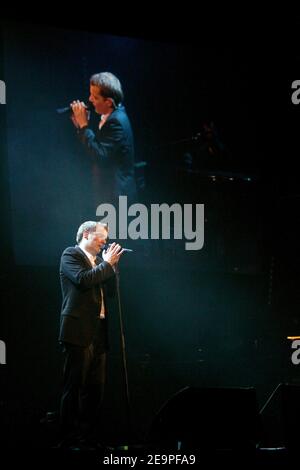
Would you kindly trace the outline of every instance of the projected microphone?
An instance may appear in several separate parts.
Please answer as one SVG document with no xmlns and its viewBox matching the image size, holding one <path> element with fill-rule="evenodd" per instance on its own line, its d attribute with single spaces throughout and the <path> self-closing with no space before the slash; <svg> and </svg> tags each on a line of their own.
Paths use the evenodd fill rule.
<svg viewBox="0 0 300 470">
<path fill-rule="evenodd" d="M 64 114 L 68 112 L 72 112 L 72 109 L 70 105 L 69 106 L 61 108 L 57 108 L 56 111 L 59 114 Z M 85 105 L 87 111 L 91 111 L 93 108 L 92 102 L 91 104 L 89 101 L 87 105 Z"/>
</svg>

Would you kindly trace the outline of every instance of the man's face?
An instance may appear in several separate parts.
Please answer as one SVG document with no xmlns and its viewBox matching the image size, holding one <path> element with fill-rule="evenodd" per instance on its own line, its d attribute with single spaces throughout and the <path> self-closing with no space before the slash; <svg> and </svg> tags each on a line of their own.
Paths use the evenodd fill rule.
<svg viewBox="0 0 300 470">
<path fill-rule="evenodd" d="M 101 88 L 97 86 L 91 84 L 90 89 L 90 93 L 89 100 L 93 105 L 97 114 L 108 114 L 112 109 L 112 102 L 111 98 L 105 98 L 100 94 L 101 92 Z"/>
<path fill-rule="evenodd" d="M 86 247 L 91 254 L 95 256 L 102 249 L 105 244 L 108 237 L 108 230 L 104 227 L 100 225 L 96 225 L 96 231 L 92 232 L 86 232 L 85 236 L 86 240 Z"/>
</svg>

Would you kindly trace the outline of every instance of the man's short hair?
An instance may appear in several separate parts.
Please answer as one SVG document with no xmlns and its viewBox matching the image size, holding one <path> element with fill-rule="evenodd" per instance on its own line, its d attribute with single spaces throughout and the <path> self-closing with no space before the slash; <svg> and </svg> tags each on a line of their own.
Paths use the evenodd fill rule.
<svg viewBox="0 0 300 470">
<path fill-rule="evenodd" d="M 95 232 L 97 227 L 97 225 L 99 225 L 103 227 L 108 231 L 108 224 L 94 221 L 87 221 L 83 223 L 82 223 L 78 229 L 76 237 L 76 242 L 79 243 L 80 243 L 83 237 L 83 234 L 85 231 L 90 232 Z"/>
<path fill-rule="evenodd" d="M 90 79 L 90 84 L 101 88 L 100 93 L 104 98 L 111 98 L 113 101 L 116 107 L 122 102 L 124 97 L 121 84 L 119 80 L 116 76 L 109 72 L 98 73 L 93 75 Z"/>
</svg>

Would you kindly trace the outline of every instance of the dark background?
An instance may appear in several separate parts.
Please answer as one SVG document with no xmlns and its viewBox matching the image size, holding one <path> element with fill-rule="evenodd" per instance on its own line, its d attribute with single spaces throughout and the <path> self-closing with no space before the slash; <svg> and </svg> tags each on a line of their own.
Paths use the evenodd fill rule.
<svg viewBox="0 0 300 470">
<path fill-rule="evenodd" d="M 91 22 L 85 26 L 78 23 L 3 21 L 1 32 L 1 77 L 7 84 L 7 105 L 1 107 L 2 268 L 1 272 L 2 306 L 0 338 L 7 346 L 7 364 L 0 366 L 2 416 L 8 431 L 6 438 L 38 447 L 36 433 L 26 433 L 29 424 L 34 430 L 45 411 L 57 409 L 61 384 L 61 354 L 57 340 L 61 299 L 58 272 L 59 255 L 66 246 L 73 244 L 76 230 L 82 221 L 95 218 L 90 203 L 89 169 L 67 116 L 58 116 L 54 110 L 78 98 L 87 99 L 89 77 L 94 72 L 108 70 L 120 77 L 125 93 L 125 104 L 134 130 L 137 161 L 146 161 L 145 188 L 139 192 L 140 202 L 196 202 L 205 204 L 205 246 L 200 252 L 186 252 L 178 241 L 138 241 L 135 253 L 122 260 L 121 291 L 125 326 L 132 411 L 136 436 L 142 436 L 162 403 L 184 386 L 255 387 L 261 408 L 279 382 L 299 383 L 299 370 L 290 360 L 292 350 L 286 336 L 299 334 L 299 294 L 298 153 L 299 108 L 291 103 L 291 82 L 297 78 L 299 59 L 292 27 L 286 40 L 264 25 L 245 38 L 238 34 L 226 41 L 227 35 L 196 34 L 195 26 L 183 35 L 173 27 L 170 32 L 119 28 L 101 29 Z M 210 178 L 216 168 L 201 172 L 201 163 L 197 162 L 198 173 L 187 173 L 182 166 L 182 155 L 189 151 L 197 160 L 197 146 L 191 140 L 205 120 L 213 120 L 228 151 L 215 182 Z M 117 313 L 116 308 L 110 324 L 112 342 L 107 397 L 107 433 L 112 438 L 122 431 L 125 402 Z M 174 143 L 183 138 L 189 142 Z"/>
</svg>

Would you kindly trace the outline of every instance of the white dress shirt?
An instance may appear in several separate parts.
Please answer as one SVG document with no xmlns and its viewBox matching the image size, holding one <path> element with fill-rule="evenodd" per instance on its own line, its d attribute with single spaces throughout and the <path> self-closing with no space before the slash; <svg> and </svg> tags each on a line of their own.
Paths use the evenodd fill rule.
<svg viewBox="0 0 300 470">
<path fill-rule="evenodd" d="M 88 258 L 90 262 L 92 267 L 96 267 L 97 266 L 96 261 L 96 256 L 94 256 L 82 247 L 80 247 L 85 254 Z M 104 319 L 105 317 L 105 313 L 104 296 L 104 292 L 102 286 L 101 289 L 101 300 L 102 298 L 101 305 L 101 309 L 99 315 L 101 319 Z"/>
</svg>

